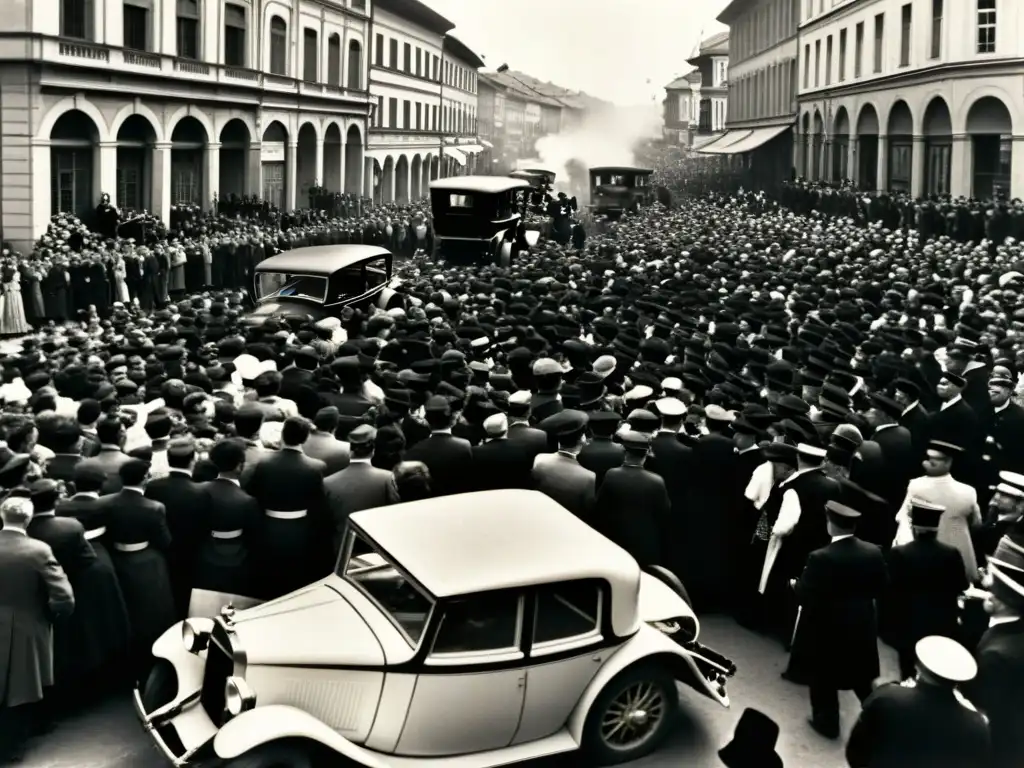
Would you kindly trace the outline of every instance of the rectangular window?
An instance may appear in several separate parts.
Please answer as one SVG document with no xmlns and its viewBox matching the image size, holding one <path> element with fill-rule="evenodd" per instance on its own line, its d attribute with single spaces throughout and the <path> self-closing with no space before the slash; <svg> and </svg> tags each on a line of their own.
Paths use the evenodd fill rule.
<svg viewBox="0 0 1024 768">
<path fill-rule="evenodd" d="M 242 67 L 246 66 L 247 31 L 246 20 L 246 13 L 244 8 L 235 4 L 226 4 L 225 9 L 224 25 L 225 43 L 225 65 L 229 66 Z"/>
<path fill-rule="evenodd" d="M 388 127 L 394 128 L 398 128 L 398 102 L 397 98 L 391 97 L 388 103 L 389 110 L 388 119 Z"/>
<path fill-rule="evenodd" d="M 388 66 L 392 69 L 399 70 L 399 64 L 398 55 L 399 57 L 398 41 L 392 38 L 389 42 L 389 62 Z"/>
<path fill-rule="evenodd" d="M 378 33 L 375 37 L 374 58 L 374 62 L 376 66 L 383 67 L 384 65 L 384 38 L 382 34 Z"/>
<path fill-rule="evenodd" d="M 129 0 L 123 4 L 123 17 L 124 47 L 128 49 L 143 51 L 149 50 L 148 46 L 149 30 L 149 8 Z"/>
<path fill-rule="evenodd" d="M 806 44 L 804 47 L 804 60 L 803 83 L 803 88 L 806 89 L 809 87 L 810 83 L 809 79 L 810 73 L 811 49 L 810 44 Z"/>
<path fill-rule="evenodd" d="M 859 78 L 862 73 L 862 66 L 864 42 L 864 22 L 860 22 L 856 25 L 855 32 L 855 46 L 854 69 L 854 78 Z"/>
<path fill-rule="evenodd" d="M 376 114 L 376 118 L 375 122 L 377 127 L 381 127 L 384 123 L 384 97 L 379 95 Z"/>
<path fill-rule="evenodd" d="M 436 82 L 439 77 L 439 57 L 435 55 L 432 58 L 432 79 Z"/>
<path fill-rule="evenodd" d="M 821 49 L 821 40 L 816 40 L 815 45 L 814 72 L 814 86 L 817 88 L 820 84 Z"/>
<path fill-rule="evenodd" d="M 877 74 L 882 72 L 883 61 L 885 20 L 884 13 L 875 15 L 874 26 L 874 31 L 873 72 Z"/>
<path fill-rule="evenodd" d="M 950 141 L 941 139 L 928 139 L 925 148 L 925 192 L 930 195 L 943 195 L 948 194 L 950 189 L 952 146 Z"/>
<path fill-rule="evenodd" d="M 406 73 L 411 73 L 412 47 L 410 43 L 405 43 L 403 46 L 404 61 L 403 59 L 403 68 Z"/>
<path fill-rule="evenodd" d="M 894 190 L 909 191 L 911 185 L 912 165 L 912 144 L 903 140 L 897 141 L 890 140 L 889 155 L 889 188 Z"/>
<path fill-rule="evenodd" d="M 199 4 L 198 0 L 177 0 L 176 38 L 177 46 L 177 54 L 180 58 L 198 60 L 200 56 L 200 25 Z"/>
<path fill-rule="evenodd" d="M 415 73 L 417 77 L 422 76 L 422 49 L 418 47 L 415 50 Z"/>
<path fill-rule="evenodd" d="M 60 34 L 64 37 L 85 40 L 91 39 L 92 23 L 92 8 L 90 0 L 60 0 Z"/>
<path fill-rule="evenodd" d="M 826 52 L 825 75 L 825 84 L 830 86 L 832 75 L 833 43 L 833 39 L 832 35 L 828 35 L 826 42 Z"/>
<path fill-rule="evenodd" d="M 839 38 L 838 81 L 843 83 L 846 78 L 847 37 L 847 29 L 843 28 L 840 32 Z"/>
<path fill-rule="evenodd" d="M 351 5 L 352 9 L 360 12 L 365 13 L 366 11 L 366 0 L 352 0 Z"/>
<path fill-rule="evenodd" d="M 996 53 L 996 0 L 977 0 L 977 53 L 982 54 Z"/>
<path fill-rule="evenodd" d="M 911 50 L 912 12 L 912 4 L 908 3 L 901 8 L 901 37 L 900 60 L 900 66 L 905 67 L 909 65 L 910 61 Z"/>
<path fill-rule="evenodd" d="M 308 82 L 317 82 L 318 78 L 318 36 L 317 31 L 309 28 L 304 28 L 303 33 L 303 79 Z"/>
<path fill-rule="evenodd" d="M 415 126 L 416 130 L 422 130 L 422 104 L 418 101 L 415 105 Z"/>
<path fill-rule="evenodd" d="M 438 109 L 437 105 L 431 105 L 431 124 L 430 129 L 434 131 L 438 131 Z"/>
<path fill-rule="evenodd" d="M 930 50 L 930 58 L 935 59 L 940 58 L 942 47 L 942 38 L 944 7 L 944 0 L 932 0 L 932 10 Z"/>
<path fill-rule="evenodd" d="M 403 100 L 403 121 L 402 128 L 407 130 L 412 127 L 411 120 L 411 102 L 408 100 Z"/>
</svg>

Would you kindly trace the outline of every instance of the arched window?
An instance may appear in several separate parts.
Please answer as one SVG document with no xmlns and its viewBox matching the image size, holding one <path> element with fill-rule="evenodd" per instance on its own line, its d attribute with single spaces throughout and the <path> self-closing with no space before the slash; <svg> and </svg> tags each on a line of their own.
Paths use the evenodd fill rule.
<svg viewBox="0 0 1024 768">
<path fill-rule="evenodd" d="M 362 55 L 361 44 L 355 40 L 349 41 L 348 56 L 347 79 L 347 87 L 351 89 L 362 90 Z"/>
<path fill-rule="evenodd" d="M 287 66 L 288 34 L 286 22 L 280 16 L 272 16 L 270 23 L 270 54 L 269 69 L 271 74 L 282 75 L 287 75 Z"/>
<path fill-rule="evenodd" d="M 328 84 L 336 86 L 340 85 L 341 79 L 340 65 L 341 45 L 341 37 L 336 33 L 329 35 L 328 44 L 327 76 L 326 78 Z"/>
</svg>

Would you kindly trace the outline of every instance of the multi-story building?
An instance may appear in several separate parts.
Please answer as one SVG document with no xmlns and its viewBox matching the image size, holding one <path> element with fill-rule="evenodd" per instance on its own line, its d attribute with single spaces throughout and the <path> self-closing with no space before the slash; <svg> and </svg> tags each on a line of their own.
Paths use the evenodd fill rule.
<svg viewBox="0 0 1024 768">
<path fill-rule="evenodd" d="M 444 41 L 444 68 L 441 100 L 443 107 L 443 131 L 445 148 L 442 155 L 442 175 L 450 175 L 461 170 L 466 173 L 489 172 L 491 168 L 478 163 L 480 153 L 485 149 L 478 139 L 478 70 L 485 65 L 481 58 L 457 38 L 449 34 Z"/>
<path fill-rule="evenodd" d="M 378 0 L 374 7 L 372 55 L 370 62 L 370 93 L 376 104 L 369 132 L 368 156 L 372 159 L 373 196 L 375 200 L 404 202 L 422 197 L 430 180 L 440 175 L 442 117 L 441 111 L 443 39 L 456 25 L 417 0 Z"/>
<path fill-rule="evenodd" d="M 698 111 L 697 134 L 703 136 L 720 133 L 725 130 L 728 118 L 729 38 L 729 32 L 725 31 L 714 35 L 701 42 L 697 54 L 686 61 L 700 72 L 701 80 Z"/>
<path fill-rule="evenodd" d="M 728 119 L 726 125 L 727 133 L 718 140 L 701 148 L 702 153 L 737 156 L 751 172 L 751 182 L 759 188 L 772 188 L 792 175 L 794 144 L 793 128 L 796 115 L 796 79 L 798 64 L 797 32 L 801 0 L 733 0 L 718 17 L 719 22 L 729 25 Z"/>
<path fill-rule="evenodd" d="M 563 127 L 566 115 L 576 111 L 567 101 L 547 96 L 538 90 L 534 91 L 526 84 L 517 80 L 518 74 L 488 72 L 479 74 L 478 126 L 481 142 L 485 148 L 479 165 L 484 168 L 490 160 L 491 172 L 506 173 L 515 169 L 518 160 L 534 156 L 534 146 L 538 138 L 559 132 Z"/>
<path fill-rule="evenodd" d="M 946 193 L 984 198 L 994 195 L 1024 196 L 1024 152 L 1019 145 L 1024 136 L 1024 71 L 1019 63 L 1024 53 L 1024 4 L 1015 0 L 806 0 L 801 5 L 799 81 L 799 165 L 804 175 L 814 179 L 852 178 L 866 190 L 907 190 L 915 196 Z"/>
<path fill-rule="evenodd" d="M 3 4 L 5 26 L 0 52 L 2 235 L 22 247 L 42 234 L 54 212 L 91 213 L 105 191 L 123 208 L 151 210 L 167 221 L 172 203 L 210 204 L 215 195 L 257 194 L 291 208 L 314 183 L 358 193 L 363 189 L 365 132 L 368 109 L 366 59 L 372 0 L 338 0 L 327 5 L 313 0 L 277 0 L 267 3 L 226 0 L 10 0 Z"/>
<path fill-rule="evenodd" d="M 662 138 L 668 143 L 687 147 L 691 145 L 693 134 L 696 130 L 699 118 L 701 75 L 699 70 L 695 69 L 665 85 L 666 96 L 663 102 L 663 123 Z"/>
</svg>

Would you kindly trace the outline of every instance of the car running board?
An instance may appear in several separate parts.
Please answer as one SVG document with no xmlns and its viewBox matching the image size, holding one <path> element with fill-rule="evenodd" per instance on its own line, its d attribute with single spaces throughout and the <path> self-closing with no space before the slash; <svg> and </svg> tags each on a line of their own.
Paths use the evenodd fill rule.
<svg viewBox="0 0 1024 768">
<path fill-rule="evenodd" d="M 492 768 L 579 750 L 579 746 L 567 729 L 562 729 L 551 736 L 494 750 L 451 757 L 405 757 L 375 753 L 379 760 L 391 768 L 480 768 Z"/>
</svg>

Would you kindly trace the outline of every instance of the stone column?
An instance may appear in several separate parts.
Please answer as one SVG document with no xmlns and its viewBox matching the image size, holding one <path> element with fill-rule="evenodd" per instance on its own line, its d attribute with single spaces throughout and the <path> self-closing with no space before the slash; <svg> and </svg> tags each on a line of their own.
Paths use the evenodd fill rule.
<svg viewBox="0 0 1024 768">
<path fill-rule="evenodd" d="M 262 198 L 262 166 L 261 157 L 262 147 L 260 142 L 250 143 L 247 155 L 247 170 L 244 189 L 247 195 L 255 195 Z"/>
<path fill-rule="evenodd" d="M 93 183 L 94 188 L 93 205 L 98 204 L 100 197 L 103 193 L 109 194 L 112 202 L 117 205 L 117 144 L 114 140 L 113 141 L 99 142 L 96 161 L 96 170 Z"/>
<path fill-rule="evenodd" d="M 1024 197 L 1024 136 L 1013 136 L 1011 148 L 1012 147 L 1010 188 L 1007 192 L 1007 196 L 1011 199 L 1018 197 Z"/>
<path fill-rule="evenodd" d="M 923 195 L 925 183 L 925 136 L 913 136 L 912 153 L 911 185 L 910 189 L 912 197 L 916 199 Z"/>
<path fill-rule="evenodd" d="M 315 173 L 313 181 L 316 185 L 322 186 L 326 186 L 328 176 L 325 171 L 324 164 L 324 141 L 322 137 L 316 138 L 315 149 L 315 159 L 314 161 Z"/>
<path fill-rule="evenodd" d="M 342 137 L 342 141 L 339 147 L 339 164 L 338 189 L 331 191 L 336 192 L 344 192 L 346 191 L 347 135 L 346 131 L 346 135 Z"/>
<path fill-rule="evenodd" d="M 388 203 L 393 203 L 395 200 L 395 196 L 397 172 L 397 164 L 393 160 L 391 174 L 381 182 L 384 184 L 383 195 L 383 202 Z"/>
<path fill-rule="evenodd" d="M 168 223 L 171 206 L 171 157 L 172 147 L 171 142 L 158 142 L 153 146 L 152 167 L 152 181 L 151 198 L 153 207 L 152 211 L 163 223 Z"/>
<path fill-rule="evenodd" d="M 876 171 L 876 179 L 877 191 L 882 192 L 887 191 L 889 182 L 888 176 L 889 164 L 889 147 L 888 136 L 884 134 L 879 134 L 878 139 L 878 153 Z"/>
<path fill-rule="evenodd" d="M 966 134 L 952 136 L 950 187 L 950 194 L 954 197 L 962 196 L 970 197 L 973 185 L 972 172 L 972 154 L 971 137 Z"/>
<path fill-rule="evenodd" d="M 51 175 L 51 149 L 49 140 L 32 140 L 31 153 L 31 183 L 29 199 L 31 228 L 31 240 L 40 237 L 47 229 L 52 211 L 53 181 Z M 5 192 L 4 223 L 5 237 L 11 238 L 7 235 L 9 228 L 7 220 L 9 214 L 9 190 Z"/>
<path fill-rule="evenodd" d="M 222 145 L 218 142 L 207 144 L 204 151 L 204 171 L 202 208 L 206 210 L 211 207 L 214 194 L 219 194 L 220 178 L 220 150 Z"/>
<path fill-rule="evenodd" d="M 288 141 L 286 147 L 286 162 L 285 175 L 286 177 L 285 210 L 290 211 L 296 208 L 298 172 L 297 151 L 297 142 L 293 141 Z"/>
<path fill-rule="evenodd" d="M 850 136 L 848 140 L 847 155 L 847 175 L 856 187 L 859 181 L 858 155 L 857 150 L 857 144 L 858 140 L 857 136 Z"/>
</svg>

